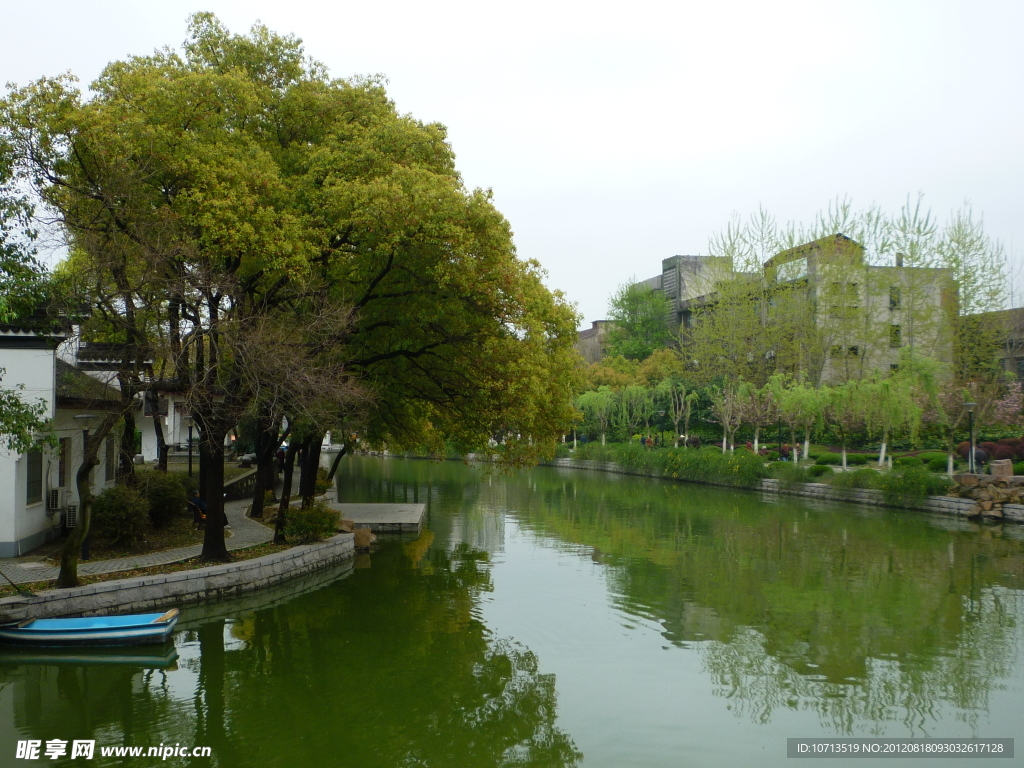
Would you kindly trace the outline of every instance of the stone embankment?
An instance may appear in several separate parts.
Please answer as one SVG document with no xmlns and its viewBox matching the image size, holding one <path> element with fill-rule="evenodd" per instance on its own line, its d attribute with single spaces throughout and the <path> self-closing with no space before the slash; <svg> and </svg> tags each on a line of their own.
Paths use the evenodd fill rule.
<svg viewBox="0 0 1024 768">
<path fill-rule="evenodd" d="M 980 515 L 1024 522 L 1024 504 L 1014 502 L 1024 501 L 1024 476 L 1013 478 L 983 475 L 972 475 L 953 478 L 969 477 L 979 479 L 973 484 L 993 498 L 987 499 L 970 496 L 966 498 L 952 495 L 926 497 L 920 504 L 910 508 L 933 513 L 971 517 Z M 847 502 L 877 506 L 898 506 L 887 502 L 881 491 L 872 489 L 839 489 L 823 483 L 784 483 L 775 479 L 762 479 L 757 490 L 774 493 L 801 496 L 825 500 Z M 550 466 L 591 470 L 664 479 L 675 479 L 662 475 L 624 468 L 614 462 L 591 461 L 562 458 L 546 463 Z M 1006 480 L 1019 480 L 1012 486 Z M 1006 493 L 1012 487 L 1013 493 Z M 986 503 L 992 504 L 986 509 Z"/>
<path fill-rule="evenodd" d="M 257 590 L 333 565 L 354 556 L 353 534 L 339 534 L 323 542 L 292 548 L 260 557 L 236 562 L 170 573 L 101 582 L 76 588 L 44 591 L 32 597 L 18 596 L 0 599 L 0 623 L 58 616 L 79 616 L 164 610 L 181 605 L 219 599 Z"/>
</svg>

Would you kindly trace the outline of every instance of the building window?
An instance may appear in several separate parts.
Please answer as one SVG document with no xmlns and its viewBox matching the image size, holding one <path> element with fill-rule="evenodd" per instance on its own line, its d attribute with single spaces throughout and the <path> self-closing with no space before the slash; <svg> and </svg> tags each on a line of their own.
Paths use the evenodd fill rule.
<svg viewBox="0 0 1024 768">
<path fill-rule="evenodd" d="M 1016 362 L 1016 370 L 1018 378 L 1024 379 L 1024 358 L 1017 358 L 1015 362 Z"/>
<path fill-rule="evenodd" d="M 33 504 L 41 502 L 43 495 L 43 455 L 41 450 L 33 450 L 28 452 L 27 457 L 27 487 L 26 504 Z"/>
<path fill-rule="evenodd" d="M 115 479 L 116 471 L 116 451 L 114 438 L 108 437 L 105 442 L 105 480 L 110 481 Z"/>
<path fill-rule="evenodd" d="M 890 328 L 890 348 L 898 348 L 902 346 L 902 341 L 901 326 L 897 325 L 892 325 Z"/>
<path fill-rule="evenodd" d="M 895 310 L 900 308 L 901 302 L 901 289 L 898 287 L 891 287 L 889 294 L 889 306 L 890 310 Z"/>
<path fill-rule="evenodd" d="M 859 346 L 850 346 L 848 349 L 848 356 L 855 357 L 859 356 Z"/>
<path fill-rule="evenodd" d="M 59 440 L 58 461 L 58 487 L 68 487 L 67 478 L 70 443 L 70 438 L 62 438 Z"/>
<path fill-rule="evenodd" d="M 890 364 L 890 369 L 893 373 L 899 370 L 899 364 Z"/>
</svg>

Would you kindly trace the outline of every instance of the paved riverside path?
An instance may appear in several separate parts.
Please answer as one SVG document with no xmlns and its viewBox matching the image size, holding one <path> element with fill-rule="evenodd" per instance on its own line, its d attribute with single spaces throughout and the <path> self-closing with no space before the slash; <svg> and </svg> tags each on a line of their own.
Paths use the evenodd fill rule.
<svg viewBox="0 0 1024 768">
<path fill-rule="evenodd" d="M 112 573 L 180 562 L 196 557 L 201 553 L 202 544 L 134 556 L 102 560 L 79 561 L 78 572 L 80 576 Z M 225 540 L 229 551 L 250 547 L 270 541 L 273 537 L 273 530 L 245 516 L 245 509 L 252 501 L 248 499 L 225 502 L 225 511 L 231 527 L 231 537 Z M 0 559 L 0 572 L 15 583 L 28 583 L 57 579 L 60 567 L 27 565 L 23 559 Z M 0 584 L 8 583 L 0 578 Z"/>
</svg>

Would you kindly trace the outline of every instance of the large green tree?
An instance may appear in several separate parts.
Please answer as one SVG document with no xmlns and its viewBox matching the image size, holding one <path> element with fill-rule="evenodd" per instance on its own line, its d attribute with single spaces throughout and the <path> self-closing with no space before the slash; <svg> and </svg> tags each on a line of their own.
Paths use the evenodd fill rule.
<svg viewBox="0 0 1024 768">
<path fill-rule="evenodd" d="M 156 349 L 167 365 L 163 386 L 184 392 L 200 430 L 200 453 L 209 517 L 203 557 L 226 558 L 220 514 L 224 435 L 251 406 L 270 376 L 280 376 L 282 347 L 259 341 L 269 317 L 307 327 L 326 310 L 346 316 L 331 332 L 318 333 L 297 367 L 324 361 L 347 372 L 374 404 L 337 402 L 337 421 L 357 420 L 368 440 L 395 445 L 483 445 L 496 438 L 507 461 L 521 463 L 549 453 L 574 416 L 571 399 L 579 368 L 572 349 L 576 317 L 563 298 L 544 289 L 538 264 L 516 258 L 509 225 L 492 205 L 489 192 L 464 188 L 443 128 L 399 114 L 377 80 L 331 80 L 323 66 L 306 58 L 300 41 L 255 26 L 249 35 L 232 35 L 212 14 L 195 15 L 182 53 L 166 49 L 108 65 L 85 100 L 70 77 L 47 79 L 11 92 L 0 111 L 0 138 L 11 150 L 22 180 L 32 186 L 45 212 L 56 218 L 90 260 L 97 284 L 115 288 L 127 335 Z"/>
</svg>

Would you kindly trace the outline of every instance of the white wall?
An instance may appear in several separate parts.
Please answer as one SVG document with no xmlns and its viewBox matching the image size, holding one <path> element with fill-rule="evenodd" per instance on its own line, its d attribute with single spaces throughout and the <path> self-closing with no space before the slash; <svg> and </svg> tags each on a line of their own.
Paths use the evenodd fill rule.
<svg viewBox="0 0 1024 768">
<path fill-rule="evenodd" d="M 13 349 L 0 347 L 0 387 L 13 390 L 22 384 L 25 389 L 18 394 L 26 402 L 33 403 L 42 398 L 47 404 L 47 417 L 53 418 L 55 403 L 55 351 L 44 349 Z"/>
</svg>

